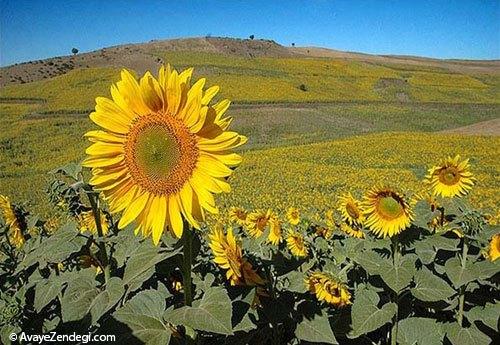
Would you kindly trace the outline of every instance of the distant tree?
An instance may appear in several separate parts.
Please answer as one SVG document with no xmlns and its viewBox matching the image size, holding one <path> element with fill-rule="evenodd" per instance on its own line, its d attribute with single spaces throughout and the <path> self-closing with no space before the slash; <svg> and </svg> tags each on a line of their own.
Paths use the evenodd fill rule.
<svg viewBox="0 0 500 345">
<path fill-rule="evenodd" d="M 295 43 L 290 44 L 294 47 L 295 47 Z"/>
<path fill-rule="evenodd" d="M 76 48 L 72 48 L 72 49 L 71 51 L 73 55 L 75 55 L 80 51 Z"/>
<path fill-rule="evenodd" d="M 249 37 L 252 41 L 255 37 L 253 34 L 249 36 Z"/>
</svg>

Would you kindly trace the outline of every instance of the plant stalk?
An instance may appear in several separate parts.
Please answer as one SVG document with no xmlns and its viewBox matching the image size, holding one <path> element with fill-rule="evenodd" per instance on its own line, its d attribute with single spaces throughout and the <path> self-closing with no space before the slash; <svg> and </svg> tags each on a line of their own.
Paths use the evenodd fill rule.
<svg viewBox="0 0 500 345">
<path fill-rule="evenodd" d="M 460 287 L 459 292 L 459 308 L 457 318 L 458 324 L 459 322 L 460 327 L 463 327 L 463 318 L 464 310 L 465 294 L 466 284 L 465 284 Z M 461 264 L 462 270 L 465 270 L 466 266 L 466 262 L 468 249 L 467 237 L 464 237 L 462 252 Z"/>
<path fill-rule="evenodd" d="M 397 345 L 398 323 L 398 313 L 399 305 L 398 307 L 399 298 L 399 294 L 398 292 L 394 292 L 392 298 L 394 304 L 395 302 L 396 306 L 396 310 L 395 315 L 394 315 L 392 320 L 391 335 L 391 345 Z M 398 259 L 399 261 L 399 246 L 398 237 L 397 235 L 392 238 L 393 249 L 392 247 L 393 255 L 393 265 L 395 266 L 397 262 Z"/>
<path fill-rule="evenodd" d="M 109 282 L 110 277 L 110 273 L 109 262 L 105 244 L 103 241 L 103 232 L 100 219 L 99 198 L 98 194 L 92 191 L 87 191 L 88 198 L 91 205 L 92 210 L 94 217 L 99 238 L 98 244 L 100 256 L 100 261 L 102 266 L 103 274 L 104 272 L 105 283 Z"/>
<path fill-rule="evenodd" d="M 183 261 L 182 274 L 183 278 L 184 300 L 186 306 L 191 306 L 193 297 L 192 294 L 192 262 L 193 232 L 194 230 L 189 226 L 184 232 L 183 257 Z"/>
</svg>

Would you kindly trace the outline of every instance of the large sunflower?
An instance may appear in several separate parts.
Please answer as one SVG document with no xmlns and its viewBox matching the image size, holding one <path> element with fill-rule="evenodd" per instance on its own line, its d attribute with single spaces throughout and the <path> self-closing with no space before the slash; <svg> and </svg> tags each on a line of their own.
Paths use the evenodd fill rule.
<svg viewBox="0 0 500 345">
<path fill-rule="evenodd" d="M 11 244 L 17 248 L 20 248 L 25 242 L 25 238 L 23 234 L 23 222 L 19 220 L 16 215 L 16 211 L 14 207 L 7 196 L 0 195 L 0 210 L 2 211 L 4 219 L 6 224 L 9 229 L 8 237 Z"/>
<path fill-rule="evenodd" d="M 231 285 L 246 285 L 251 286 L 264 284 L 263 280 L 254 270 L 249 262 L 243 258 L 241 247 L 233 233 L 231 227 L 225 236 L 221 225 L 218 224 L 209 236 L 210 241 L 209 245 L 215 257 L 214 262 L 222 268 L 226 270 L 226 276 Z"/>
<path fill-rule="evenodd" d="M 360 225 L 363 223 L 364 219 L 363 213 L 361 207 L 361 203 L 353 197 L 350 192 L 343 195 L 339 198 L 338 210 L 341 214 L 343 220 L 349 224 L 353 224 Z"/>
<path fill-rule="evenodd" d="M 218 213 L 212 193 L 229 192 L 231 187 L 225 180 L 232 172 L 231 168 L 241 163 L 241 157 L 230 150 L 245 143 L 247 138 L 227 130 L 232 118 L 223 116 L 230 104 L 227 99 L 210 106 L 211 101 L 219 89 L 216 85 L 204 90 L 205 78 L 200 79 L 191 86 L 192 68 L 179 73 L 168 66 L 160 68 L 157 80 L 148 72 L 138 81 L 126 70 L 121 71 L 121 80 L 111 88 L 112 99 L 96 97 L 96 108 L 89 118 L 103 129 L 89 132 L 85 135 L 93 144 L 86 149 L 88 156 L 82 164 L 93 169 L 90 183 L 103 193 L 110 206 L 111 213 L 123 212 L 117 227 L 122 229 L 135 221 L 135 234 L 140 232 L 145 236 L 152 236 L 153 242 L 157 245 L 166 226 L 175 237 L 182 236 L 184 219 L 195 228 L 200 228 L 200 222 L 206 218 L 204 212 Z"/>
<path fill-rule="evenodd" d="M 363 209 L 366 217 L 365 225 L 379 237 L 394 236 L 409 226 L 413 218 L 413 212 L 404 197 L 392 189 L 383 187 L 375 187 L 369 190 L 365 196 L 365 200 Z"/>
<path fill-rule="evenodd" d="M 459 154 L 453 158 L 449 157 L 441 162 L 440 164 L 429 169 L 424 181 L 431 186 L 433 195 L 440 195 L 444 197 L 453 197 L 466 195 L 471 190 L 475 180 L 472 173 L 470 171 L 470 166 L 468 162 L 468 159 L 461 161 Z"/>
<path fill-rule="evenodd" d="M 500 256 L 500 234 L 495 234 L 491 239 L 488 249 L 487 257 L 490 261 L 494 261 L 498 259 Z"/>
<path fill-rule="evenodd" d="M 316 297 L 319 301 L 323 301 L 336 307 L 343 307 L 351 303 L 351 295 L 346 286 L 329 275 L 321 272 L 314 272 L 308 276 L 305 281 L 307 287 L 310 292 L 316 295 Z"/>
</svg>

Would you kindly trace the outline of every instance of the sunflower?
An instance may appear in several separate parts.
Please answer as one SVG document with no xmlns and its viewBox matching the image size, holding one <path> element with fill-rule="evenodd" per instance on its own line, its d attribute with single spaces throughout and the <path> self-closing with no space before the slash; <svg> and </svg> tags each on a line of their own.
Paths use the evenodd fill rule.
<svg viewBox="0 0 500 345">
<path fill-rule="evenodd" d="M 241 156 L 231 153 L 232 149 L 245 143 L 247 138 L 234 132 L 227 131 L 232 119 L 223 116 L 230 104 L 227 99 L 210 106 L 211 101 L 219 89 L 216 85 L 204 90 L 205 78 L 200 79 L 191 86 L 192 68 L 179 73 L 168 65 L 160 67 L 158 80 L 148 72 L 138 81 L 126 70 L 122 70 L 120 82 L 111 86 L 112 99 L 97 97 L 95 111 L 90 114 L 91 120 L 104 129 L 90 131 L 84 135 L 93 143 L 86 150 L 87 156 L 82 165 L 93 169 L 90 182 L 96 190 L 102 191 L 112 214 L 123 212 L 117 227 L 121 229 L 135 222 L 135 232 L 152 237 L 154 243 L 158 244 L 165 227 L 176 237 L 181 237 L 184 228 L 183 219 L 196 228 L 200 228 L 200 222 L 205 219 L 205 212 L 218 213 L 212 193 L 230 192 L 230 187 L 225 179 L 233 173 L 231 168 L 240 164 Z"/>
<path fill-rule="evenodd" d="M 314 272 L 305 279 L 306 286 L 311 293 L 315 294 L 318 301 L 323 301 L 336 307 L 343 307 L 350 304 L 351 295 L 346 286 L 329 275 L 321 272 Z"/>
<path fill-rule="evenodd" d="M 350 224 L 362 225 L 364 218 L 363 213 L 361 207 L 361 203 L 353 197 L 351 193 L 347 193 L 342 196 L 339 199 L 338 211 L 341 213 L 342 220 Z"/>
<path fill-rule="evenodd" d="M 286 240 L 288 248 L 292 254 L 293 255 L 297 257 L 306 257 L 308 254 L 308 249 L 304 239 L 303 235 L 299 233 L 294 231 L 290 231 L 287 236 Z"/>
<path fill-rule="evenodd" d="M 472 189 L 475 179 L 470 171 L 470 166 L 468 162 L 468 159 L 461 161 L 459 154 L 453 158 L 449 157 L 441 162 L 440 164 L 429 169 L 424 181 L 430 186 L 434 195 L 440 195 L 444 197 L 459 197 L 467 194 Z"/>
<path fill-rule="evenodd" d="M 274 245 L 278 245 L 282 240 L 282 228 L 280 220 L 276 217 L 272 217 L 270 220 L 270 231 L 268 237 L 268 242 L 269 242 Z"/>
<path fill-rule="evenodd" d="M 259 210 L 255 210 L 257 211 L 252 212 L 247 216 L 246 225 L 246 229 L 249 235 L 255 238 L 260 237 L 264 232 L 266 228 L 269 224 L 270 219 L 274 216 L 272 210 L 267 210 L 266 212 Z"/>
<path fill-rule="evenodd" d="M 330 209 L 325 213 L 325 217 L 326 225 L 331 228 L 335 227 L 336 225 L 335 219 L 334 216 L 334 211 Z"/>
<path fill-rule="evenodd" d="M 25 243 L 25 239 L 22 230 L 24 222 L 18 219 L 16 215 L 16 211 L 14 207 L 7 196 L 0 195 L 0 210 L 2 211 L 4 219 L 6 224 L 9 229 L 9 242 L 18 249 Z"/>
<path fill-rule="evenodd" d="M 226 276 L 230 283 L 230 285 L 243 285 L 252 286 L 264 284 L 264 280 L 255 272 L 252 266 L 242 255 L 242 250 L 235 236 L 234 236 L 231 228 L 227 231 L 227 236 L 225 236 L 221 225 L 219 223 L 209 236 L 210 241 L 209 245 L 215 257 L 214 262 L 222 268 L 226 270 Z"/>
<path fill-rule="evenodd" d="M 291 225 L 295 225 L 299 224 L 300 220 L 300 213 L 298 209 L 294 207 L 290 207 L 287 211 L 286 216 L 288 221 Z"/>
<path fill-rule="evenodd" d="M 488 250 L 487 257 L 490 261 L 494 261 L 500 257 L 500 234 L 495 234 L 492 238 L 489 244 Z"/>
<path fill-rule="evenodd" d="M 340 230 L 349 236 L 352 237 L 360 239 L 363 239 L 365 236 L 364 232 L 360 230 L 357 226 L 348 224 L 349 223 L 342 223 L 340 227 Z"/>
<path fill-rule="evenodd" d="M 77 218 L 79 224 L 80 232 L 84 233 L 87 231 L 96 236 L 98 233 L 96 224 L 93 211 L 89 211 L 85 211 L 79 214 Z M 101 228 L 104 235 L 108 233 L 109 227 L 106 218 L 105 214 L 101 213 L 100 218 Z"/>
<path fill-rule="evenodd" d="M 247 217 L 247 212 L 242 208 L 232 206 L 229 211 L 229 216 L 230 220 L 243 227 L 246 223 Z"/>
<path fill-rule="evenodd" d="M 379 237 L 394 236 L 409 226 L 413 218 L 413 212 L 404 197 L 390 188 L 382 187 L 375 187 L 369 190 L 365 196 L 365 200 L 363 209 L 366 217 L 365 225 Z"/>
<path fill-rule="evenodd" d="M 318 225 L 313 228 L 316 235 L 317 236 L 324 237 L 322 238 L 329 239 L 333 234 L 333 228 L 332 228 L 329 226 L 320 226 Z"/>
</svg>

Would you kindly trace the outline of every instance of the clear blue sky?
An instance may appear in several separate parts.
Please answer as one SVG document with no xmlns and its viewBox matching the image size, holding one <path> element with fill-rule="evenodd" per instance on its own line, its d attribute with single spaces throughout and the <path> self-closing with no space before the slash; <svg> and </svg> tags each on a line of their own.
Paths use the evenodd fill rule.
<svg viewBox="0 0 500 345">
<path fill-rule="evenodd" d="M 250 1 L 196 1 L 156 1 L 80 0 L 52 1 L 0 0 L 0 65 L 69 54 L 72 47 L 76 47 L 83 52 L 124 43 L 134 43 L 158 39 L 212 35 L 216 36 L 247 37 L 252 33 L 258 38 L 273 39 L 282 44 L 289 45 L 293 42 L 298 46 L 312 45 L 344 50 L 381 54 L 400 54 L 447 58 L 498 59 L 500 55 L 500 0 L 433 0 L 372 0 Z"/>
</svg>

